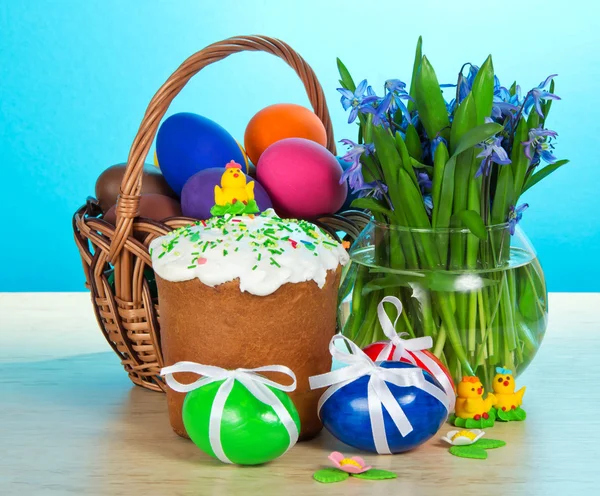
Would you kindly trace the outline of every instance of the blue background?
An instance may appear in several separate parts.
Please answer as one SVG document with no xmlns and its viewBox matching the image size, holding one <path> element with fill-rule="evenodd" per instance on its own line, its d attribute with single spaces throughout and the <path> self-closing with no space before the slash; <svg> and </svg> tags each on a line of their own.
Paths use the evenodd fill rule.
<svg viewBox="0 0 600 496">
<path fill-rule="evenodd" d="M 105 0 L 100 2 L 27 0 L 23 2 L 0 0 L 0 257 L 2 261 L 0 291 L 83 291 L 84 276 L 72 236 L 71 215 L 94 190 L 95 177 L 107 166 L 126 160 L 130 145 L 149 100 L 166 78 L 186 57 L 210 43 L 233 35 L 258 33 L 278 37 L 289 43 L 312 65 L 324 86 L 331 110 L 337 139 L 356 136 L 338 102 L 335 56 L 340 56 L 357 80 L 365 77 L 378 86 L 389 77 L 410 81 L 415 42 L 420 33 L 424 38 L 424 49 L 442 82 L 454 82 L 462 62 L 480 63 L 492 52 L 496 72 L 507 87 L 516 78 L 526 90 L 554 72 L 559 73 L 555 90 L 564 100 L 554 103 L 548 125 L 559 132 L 557 155 L 573 162 L 534 189 L 525 199 L 531 204 L 523 223 L 541 258 L 551 291 L 600 291 L 600 265 L 595 256 L 600 252 L 599 203 L 600 164 L 597 155 L 600 64 L 598 10 L 594 2 L 528 1 L 483 2 L 479 1 L 435 2 L 297 0 L 247 1 L 220 0 L 216 2 Z M 292 102 L 309 105 L 302 86 L 292 70 L 272 55 L 242 53 L 203 70 L 178 97 L 169 112 L 192 111 L 216 120 L 240 140 L 253 113 L 275 102 Z"/>
</svg>

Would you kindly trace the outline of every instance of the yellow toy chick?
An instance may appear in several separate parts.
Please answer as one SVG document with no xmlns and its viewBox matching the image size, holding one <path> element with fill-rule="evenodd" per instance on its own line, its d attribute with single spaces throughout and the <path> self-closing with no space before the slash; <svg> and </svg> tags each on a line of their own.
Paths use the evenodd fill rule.
<svg viewBox="0 0 600 496">
<path fill-rule="evenodd" d="M 493 393 L 488 393 L 487 398 L 483 400 L 484 389 L 482 383 L 477 377 L 471 376 L 464 376 L 458 386 L 458 394 L 455 407 L 456 416 L 463 419 L 469 419 L 480 420 L 481 418 L 488 419 L 490 411 L 496 399 Z"/>
<path fill-rule="evenodd" d="M 233 205 L 237 202 L 241 202 L 245 204 L 254 199 L 254 182 L 247 183 L 246 176 L 241 170 L 241 165 L 232 160 L 226 165 L 226 169 L 221 178 L 221 186 L 215 185 L 214 194 L 215 192 L 215 201 L 216 205 L 223 206 L 229 204 Z"/>
<path fill-rule="evenodd" d="M 493 388 L 496 398 L 493 406 L 499 410 L 505 411 L 514 410 L 521 406 L 526 387 L 523 387 L 515 392 L 516 384 L 511 370 L 497 366 L 496 370 L 496 374 L 493 380 Z"/>
</svg>

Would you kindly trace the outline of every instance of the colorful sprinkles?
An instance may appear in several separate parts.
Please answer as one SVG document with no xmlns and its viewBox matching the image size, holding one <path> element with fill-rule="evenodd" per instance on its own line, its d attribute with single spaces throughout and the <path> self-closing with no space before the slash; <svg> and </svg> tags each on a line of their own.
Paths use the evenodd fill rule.
<svg viewBox="0 0 600 496">
<path fill-rule="evenodd" d="M 199 266 L 210 265 L 210 259 L 204 258 L 212 251 L 220 247 L 223 257 L 227 257 L 231 251 L 238 252 L 239 246 L 235 246 L 245 239 L 252 249 L 249 253 L 255 257 L 255 264 L 251 267 L 252 272 L 258 269 L 265 254 L 269 265 L 282 268 L 277 258 L 289 250 L 305 249 L 312 252 L 313 256 L 318 256 L 317 247 L 330 251 L 338 248 L 339 244 L 335 242 L 325 233 L 309 222 L 302 220 L 291 220 L 278 218 L 273 211 L 265 211 L 260 216 L 269 220 L 260 226 L 253 225 L 249 231 L 249 224 L 253 223 L 254 215 L 216 217 L 179 228 L 164 237 L 162 243 L 156 247 L 159 259 L 170 253 L 178 257 L 177 245 L 182 238 L 188 238 L 198 250 L 191 253 L 192 257 L 186 267 L 191 270 L 198 270 Z M 203 233 L 210 233 L 210 239 L 203 239 Z M 309 237 L 311 241 L 300 238 Z M 226 242 L 222 246 L 223 238 Z M 232 242 L 235 247 L 231 247 Z"/>
</svg>

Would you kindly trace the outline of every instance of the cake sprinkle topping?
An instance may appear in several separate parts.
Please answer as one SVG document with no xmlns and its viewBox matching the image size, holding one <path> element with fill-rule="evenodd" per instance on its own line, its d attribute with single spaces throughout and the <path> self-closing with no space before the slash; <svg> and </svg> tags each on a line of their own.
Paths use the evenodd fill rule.
<svg viewBox="0 0 600 496">
<path fill-rule="evenodd" d="M 232 216 L 216 217 L 179 228 L 153 241 L 150 246 L 154 269 L 163 279 L 175 282 L 197 278 L 206 285 L 213 286 L 236 279 L 240 280 L 240 290 L 259 295 L 270 294 L 286 283 L 294 283 L 313 280 L 323 288 L 328 270 L 335 270 L 339 264 L 347 264 L 348 255 L 342 246 L 317 226 L 304 220 L 281 219 L 270 209 L 257 216 Z M 196 262 L 201 258 L 205 261 L 200 264 Z"/>
</svg>

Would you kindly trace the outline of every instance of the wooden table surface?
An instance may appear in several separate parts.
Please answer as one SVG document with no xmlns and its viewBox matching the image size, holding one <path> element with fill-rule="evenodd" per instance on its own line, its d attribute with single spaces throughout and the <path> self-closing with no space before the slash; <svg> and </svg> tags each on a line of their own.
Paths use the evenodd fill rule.
<svg viewBox="0 0 600 496">
<path fill-rule="evenodd" d="M 552 294 L 550 298 L 550 327 L 535 363 L 517 382 L 528 387 L 524 402 L 529 418 L 523 423 L 499 424 L 488 430 L 488 437 L 505 440 L 508 446 L 490 452 L 487 461 L 453 458 L 438 438 L 450 428 L 446 425 L 434 439 L 413 452 L 394 456 L 364 456 L 370 465 L 396 471 L 399 479 L 388 481 L 366 481 L 355 479 L 327 485 L 312 481 L 312 472 L 327 465 L 327 455 L 334 449 L 350 455 L 357 452 L 324 433 L 312 441 L 298 445 L 280 459 L 260 467 L 226 466 L 201 453 L 193 444 L 174 435 L 169 426 L 164 395 L 133 387 L 96 327 L 87 294 L 2 294 L 0 299 L 0 495 L 90 494 L 97 495 L 270 495 L 299 494 L 348 495 L 496 495 L 583 495 L 600 493 L 600 356 L 600 294 Z"/>
</svg>

